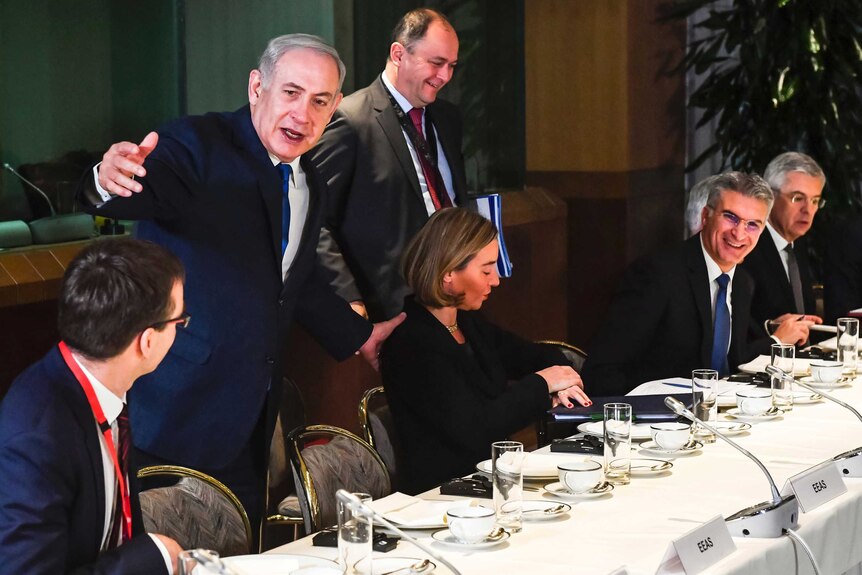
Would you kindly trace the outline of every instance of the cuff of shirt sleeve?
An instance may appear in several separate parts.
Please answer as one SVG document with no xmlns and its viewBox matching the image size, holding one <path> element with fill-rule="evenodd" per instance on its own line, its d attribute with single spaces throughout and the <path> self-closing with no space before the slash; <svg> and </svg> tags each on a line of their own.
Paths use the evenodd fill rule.
<svg viewBox="0 0 862 575">
<path fill-rule="evenodd" d="M 160 552 L 162 556 L 166 566 L 166 570 L 169 575 L 173 573 L 171 559 L 169 552 L 165 546 L 159 538 L 152 534 L 146 534 L 153 540 Z"/>
<path fill-rule="evenodd" d="M 93 174 L 95 186 L 96 190 L 103 202 L 107 202 L 114 197 L 106 190 L 100 185 L 99 181 L 98 172 L 101 161 L 93 167 Z"/>
<path fill-rule="evenodd" d="M 783 342 L 777 337 L 773 335 L 768 336 L 776 343 L 778 344 L 782 344 Z"/>
</svg>

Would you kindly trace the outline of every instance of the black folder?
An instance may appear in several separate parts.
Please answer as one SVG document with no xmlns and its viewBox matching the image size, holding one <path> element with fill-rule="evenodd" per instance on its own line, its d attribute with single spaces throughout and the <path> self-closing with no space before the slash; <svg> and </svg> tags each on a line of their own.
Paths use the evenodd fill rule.
<svg viewBox="0 0 862 575">
<path fill-rule="evenodd" d="M 593 404 L 587 407 L 576 405 L 570 408 L 560 405 L 548 411 L 557 421 L 603 421 L 603 411 L 605 403 L 627 403 L 631 405 L 635 422 L 655 422 L 676 421 L 679 417 L 665 405 L 664 400 L 668 395 L 662 394 L 660 395 L 610 396 L 602 397 L 592 397 Z M 669 394 L 683 403 L 688 409 L 692 408 L 693 397 L 691 393 Z"/>
</svg>

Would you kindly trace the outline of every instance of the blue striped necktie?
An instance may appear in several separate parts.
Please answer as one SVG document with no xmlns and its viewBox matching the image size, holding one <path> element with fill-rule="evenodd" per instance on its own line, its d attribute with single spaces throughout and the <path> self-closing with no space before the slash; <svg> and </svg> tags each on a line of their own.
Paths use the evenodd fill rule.
<svg viewBox="0 0 862 575">
<path fill-rule="evenodd" d="M 719 377 L 724 377 L 729 375 L 729 369 L 727 353 L 730 341 L 730 332 L 731 320 L 729 310 L 727 304 L 727 288 L 730 278 L 727 274 L 722 274 L 715 280 L 719 283 L 719 288 L 716 296 L 713 345 L 711 357 L 711 368 L 715 370 L 719 373 Z"/>
<path fill-rule="evenodd" d="M 290 214 L 291 216 L 289 197 L 289 192 L 290 178 L 292 171 L 290 164 L 285 163 L 281 163 L 277 166 L 282 176 L 282 190 L 283 194 L 282 203 L 282 257 L 283 259 L 288 242 L 288 238 L 290 223 Z"/>
</svg>

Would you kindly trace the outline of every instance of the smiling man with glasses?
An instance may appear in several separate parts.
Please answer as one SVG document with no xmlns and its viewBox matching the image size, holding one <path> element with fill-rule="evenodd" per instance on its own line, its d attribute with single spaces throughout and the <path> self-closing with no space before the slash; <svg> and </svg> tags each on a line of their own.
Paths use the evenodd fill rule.
<svg viewBox="0 0 862 575">
<path fill-rule="evenodd" d="M 826 181 L 825 173 L 813 158 L 799 152 L 786 152 L 775 157 L 766 168 L 763 176 L 775 194 L 775 201 L 768 218 L 763 236 L 742 266 L 754 279 L 756 287 L 752 305 L 752 336 L 772 332 L 772 327 L 792 320 L 802 323 L 823 323 L 816 314 L 816 305 L 813 289 L 813 280 L 808 255 L 808 245 L 805 236 L 811 228 L 816 212 L 824 206 L 823 191 Z"/>
<path fill-rule="evenodd" d="M 630 266 L 602 327 L 592 343 L 582 377 L 590 395 L 622 395 L 644 382 L 671 377 L 689 377 L 695 368 L 713 368 L 723 375 L 735 372 L 738 365 L 769 349 L 772 340 L 766 337 L 756 341 L 749 338 L 750 305 L 754 289 L 753 280 L 738 265 L 755 247 L 762 236 L 774 195 L 762 177 L 729 171 L 704 180 L 706 204 L 701 213 L 702 231 L 669 250 L 640 259 Z M 780 335 L 795 338 L 803 322 L 795 322 Z"/>
</svg>

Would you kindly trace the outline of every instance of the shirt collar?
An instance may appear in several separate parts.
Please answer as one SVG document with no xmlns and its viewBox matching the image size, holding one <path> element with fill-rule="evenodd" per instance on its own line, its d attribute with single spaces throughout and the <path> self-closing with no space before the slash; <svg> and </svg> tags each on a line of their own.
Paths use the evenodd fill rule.
<svg viewBox="0 0 862 575">
<path fill-rule="evenodd" d="M 384 84 L 390 92 L 404 112 L 407 113 L 414 107 L 394 86 L 389 80 L 385 71 L 380 75 Z"/>
<path fill-rule="evenodd" d="M 700 239 L 703 256 L 706 264 L 708 276 L 710 282 L 716 281 L 717 278 L 724 273 L 728 275 L 732 282 L 735 271 L 735 265 L 727 272 L 723 272 L 718 265 L 707 252 L 704 246 L 702 234 Z"/>
<path fill-rule="evenodd" d="M 300 163 L 300 157 L 296 157 L 293 161 L 289 163 L 292 169 L 291 177 L 295 184 L 295 174 L 301 170 Z M 279 164 L 283 163 L 278 157 L 268 152 L 269 157 L 274 167 L 279 165 Z"/>
<path fill-rule="evenodd" d="M 107 422 L 112 423 L 116 420 L 123 408 L 126 398 L 125 393 L 121 399 L 107 388 L 91 373 L 87 369 L 78 359 L 73 353 L 72 356 L 90 382 L 92 386 L 103 413 Z"/>
<path fill-rule="evenodd" d="M 774 228 L 768 220 L 766 226 L 772 238 L 776 248 L 779 253 L 783 252 L 790 243 L 777 231 Z"/>
</svg>

